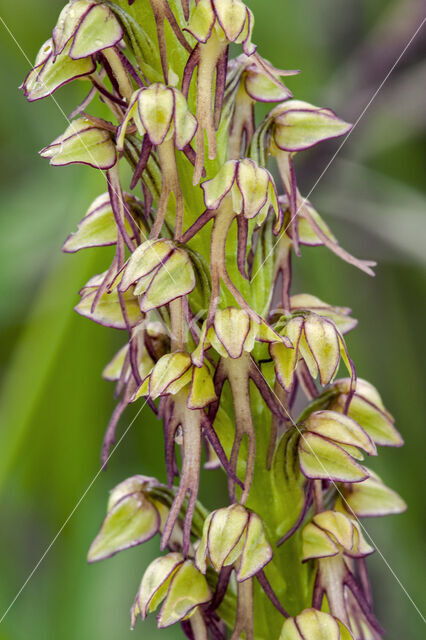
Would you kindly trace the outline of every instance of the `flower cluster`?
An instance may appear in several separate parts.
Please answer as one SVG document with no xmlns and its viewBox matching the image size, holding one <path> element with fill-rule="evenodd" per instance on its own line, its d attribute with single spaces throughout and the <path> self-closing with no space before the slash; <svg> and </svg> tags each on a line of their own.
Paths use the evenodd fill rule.
<svg viewBox="0 0 426 640">
<path fill-rule="evenodd" d="M 106 466 L 122 414 L 131 402 L 146 402 L 164 426 L 166 484 L 141 475 L 126 479 L 111 492 L 105 519 L 89 550 L 89 563 L 101 560 L 160 534 L 162 552 L 145 571 L 131 611 L 132 625 L 159 607 L 158 627 L 179 624 L 189 639 L 349 640 L 379 639 L 383 632 L 373 613 L 365 557 L 374 551 L 364 538 L 360 518 L 400 513 L 406 505 L 364 462 L 364 457 L 377 455 L 377 446 L 400 446 L 403 442 L 375 387 L 358 377 L 343 336 L 357 325 L 350 310 L 292 290 L 292 263 L 303 247 L 326 246 L 340 258 L 372 275 L 373 262 L 355 258 L 342 248 L 323 218 L 298 191 L 293 156 L 351 130 L 333 111 L 295 99 L 282 80 L 298 72 L 277 69 L 259 55 L 251 40 L 254 18 L 242 0 L 70 0 L 61 13 L 50 39 L 43 45 L 22 87 L 28 100 L 39 100 L 75 79 L 87 86 L 87 95 L 75 109 L 67 130 L 40 152 L 54 167 L 80 162 L 104 173 L 107 190 L 92 203 L 75 232 L 66 239 L 63 251 L 71 253 L 91 247 L 113 246 L 113 261 L 82 287 L 76 311 L 100 324 L 122 331 L 125 343 L 104 370 L 104 378 L 115 382 L 118 403 L 106 432 L 101 462 Z M 228 478 L 229 504 L 208 512 L 197 499 L 204 448 L 207 469 L 221 468 Z M 255 122 L 255 104 L 272 102 L 273 108 L 261 123 Z M 242 49 L 236 58 L 228 60 L 230 44 Z M 299 417 L 295 412 L 304 395 L 306 405 Z M 272 177 L 275 161 L 280 184 Z M 349 377 L 336 378 L 342 367 Z"/>
</svg>

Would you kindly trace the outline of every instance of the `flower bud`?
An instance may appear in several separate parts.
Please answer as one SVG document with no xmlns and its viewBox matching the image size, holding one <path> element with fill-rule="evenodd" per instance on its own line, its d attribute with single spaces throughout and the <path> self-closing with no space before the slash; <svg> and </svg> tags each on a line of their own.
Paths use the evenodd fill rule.
<svg viewBox="0 0 426 640">
<path fill-rule="evenodd" d="M 194 288 L 196 283 L 194 271 L 191 261 L 187 252 L 183 249 L 178 248 L 171 240 L 148 240 L 137 247 L 127 262 L 118 286 L 119 291 L 124 292 L 134 285 L 134 294 L 140 297 L 140 307 L 143 312 L 151 311 L 191 292 Z"/>
<path fill-rule="evenodd" d="M 143 619 L 163 602 L 158 618 L 158 627 L 162 629 L 191 615 L 199 605 L 207 603 L 211 599 L 212 595 L 206 580 L 190 560 L 185 560 L 181 553 L 169 553 L 168 555 L 158 558 L 151 563 L 145 572 L 132 610 L 132 627 L 138 614 Z"/>
<path fill-rule="evenodd" d="M 125 330 L 135 326 L 142 320 L 142 316 L 137 298 L 133 294 L 132 288 L 122 294 L 122 300 L 120 301 L 117 291 L 103 292 L 98 298 L 98 290 L 107 274 L 103 273 L 96 276 L 90 280 L 80 292 L 81 296 L 81 300 L 74 308 L 77 313 L 105 326 Z M 126 311 L 126 318 L 123 317 L 122 303 L 125 307 Z"/>
<path fill-rule="evenodd" d="M 349 484 L 343 484 L 340 488 L 342 495 L 338 496 L 335 506 L 335 509 L 351 516 L 362 517 L 372 517 L 403 513 L 407 507 L 405 503 L 397 493 L 385 485 L 377 474 L 368 469 L 369 477 L 361 483 Z"/>
<path fill-rule="evenodd" d="M 88 562 L 92 563 L 110 557 L 123 550 L 140 544 L 150 539 L 160 530 L 161 518 L 160 511 L 147 494 L 145 488 L 154 480 L 143 476 L 135 476 L 123 482 L 115 488 L 111 494 L 108 505 L 107 515 L 98 534 L 94 540 L 88 552 Z"/>
<path fill-rule="evenodd" d="M 362 455 L 358 449 L 360 448 L 370 455 L 377 455 L 375 445 L 366 432 L 353 420 L 344 415 L 331 411 L 318 411 L 310 415 L 303 425 L 304 430 L 298 441 L 299 462 L 302 472 L 306 477 L 314 479 L 331 479 L 335 481 L 350 482 L 360 482 L 368 477 L 368 471 L 354 459 L 362 459 Z"/>
<path fill-rule="evenodd" d="M 368 382 L 362 379 L 357 379 L 354 393 L 351 396 L 348 412 L 349 416 L 358 422 L 369 435 L 376 444 L 383 446 L 402 446 L 403 440 L 401 436 L 395 428 L 393 418 L 385 408 L 382 400 L 375 387 Z M 334 399 L 330 406 L 332 410 L 341 412 L 345 411 L 349 394 L 351 390 L 351 382 L 347 379 L 337 380 L 334 386 L 341 393 L 338 397 Z"/>
<path fill-rule="evenodd" d="M 181 351 L 176 351 L 160 358 L 149 375 L 135 393 L 133 401 L 144 395 L 148 395 L 152 400 L 161 396 L 171 394 L 176 395 L 188 385 L 188 393 L 187 406 L 191 409 L 202 409 L 216 399 L 213 380 L 206 365 L 199 367 L 193 365 L 189 354 Z"/>
<path fill-rule="evenodd" d="M 50 164 L 54 166 L 61 166 L 76 163 L 86 164 L 98 169 L 111 169 L 116 163 L 117 159 L 115 147 L 109 132 L 96 126 L 88 118 L 78 118 L 69 125 L 65 132 L 40 152 L 41 157 L 50 158 Z"/>
<path fill-rule="evenodd" d="M 216 571 L 220 572 L 222 567 L 236 564 L 236 577 L 238 582 L 242 582 L 255 575 L 271 560 L 273 553 L 265 535 L 262 521 L 257 515 L 239 504 L 234 505 L 214 511 L 205 521 L 202 538 L 196 553 L 196 564 L 204 574 L 207 568 L 207 559 L 209 559 Z"/>
<path fill-rule="evenodd" d="M 29 102 L 38 100 L 50 95 L 60 87 L 77 78 L 89 75 L 95 71 L 96 66 L 92 58 L 88 57 L 76 60 L 69 57 L 69 44 L 57 57 L 53 54 L 51 41 L 48 41 L 42 48 L 37 56 L 38 60 L 38 64 L 30 71 L 23 83 L 22 87 L 25 96 Z"/>
<path fill-rule="evenodd" d="M 249 220 L 259 215 L 258 224 L 261 224 L 272 206 L 277 216 L 279 212 L 277 196 L 273 178 L 267 170 L 259 166 L 252 160 L 246 158 L 238 161 L 231 160 L 225 163 L 214 178 L 203 183 L 205 205 L 210 210 L 216 210 L 228 194 L 231 194 L 233 210 L 237 215 L 242 213 Z"/>
<path fill-rule="evenodd" d="M 230 43 L 243 44 L 243 48 L 246 55 L 250 55 L 254 52 L 255 48 L 250 41 L 254 20 L 252 13 L 241 0 L 200 0 L 195 6 L 191 14 L 188 30 L 198 42 L 205 43 L 211 37 L 213 29 L 220 39 L 224 39 Z"/>
<path fill-rule="evenodd" d="M 264 321 L 258 323 L 244 310 L 230 307 L 216 311 L 213 325 L 207 330 L 207 321 L 203 326 L 198 346 L 191 355 L 193 363 L 199 366 L 203 361 L 205 352 L 211 345 L 219 355 L 225 358 L 230 357 L 235 359 L 241 357 L 244 352 L 252 352 L 256 340 L 262 342 L 281 342 L 287 340 L 280 336 Z M 289 340 L 287 345 L 291 347 Z"/>
<path fill-rule="evenodd" d="M 286 100 L 292 96 L 288 88 L 278 80 L 282 76 L 293 75 L 298 72 L 281 70 L 273 67 L 268 61 L 261 58 L 252 62 L 251 58 L 244 55 L 240 56 L 245 66 L 242 81 L 245 91 L 252 100 L 258 102 L 280 102 Z"/>
<path fill-rule="evenodd" d="M 314 516 L 313 520 L 305 526 L 302 533 L 303 547 L 303 559 L 304 561 L 314 558 L 323 558 L 332 557 L 342 554 L 352 558 L 360 558 L 371 554 L 374 550 L 365 540 L 358 524 L 348 516 L 334 511 L 324 511 Z"/>
<path fill-rule="evenodd" d="M 80 59 L 94 54 L 102 50 L 114 46 L 123 38 L 123 29 L 111 10 L 106 5 L 85 0 L 71 0 L 62 11 L 53 32 L 54 55 L 56 56 L 61 53 L 70 41 L 69 54 L 72 59 Z"/>
<path fill-rule="evenodd" d="M 134 93 L 123 121 L 119 128 L 117 138 L 117 146 L 120 151 L 123 147 L 124 137 L 131 118 L 133 118 L 141 137 L 147 134 L 152 144 L 156 146 L 173 137 L 175 146 L 182 151 L 192 139 L 197 128 L 197 122 L 194 116 L 189 111 L 184 95 L 178 90 L 173 87 L 168 87 L 160 83 L 156 83 L 147 88 L 141 88 Z"/>
<path fill-rule="evenodd" d="M 76 232 L 70 234 L 63 245 L 63 251 L 69 253 L 73 253 L 85 248 L 115 245 L 117 240 L 118 231 L 110 199 L 109 193 L 104 193 L 96 198 L 87 211 L 84 217 L 79 224 Z M 132 214 L 131 204 L 136 200 L 129 194 L 123 194 L 130 214 Z M 125 228 L 130 238 L 134 239 L 135 234 L 130 225 L 129 221 L 125 218 L 124 222 Z"/>
<path fill-rule="evenodd" d="M 325 612 L 314 609 L 306 609 L 294 618 L 290 618 L 284 623 L 279 640 L 350 640 L 352 637 L 347 628 L 338 620 L 329 614 Z"/>
<path fill-rule="evenodd" d="M 331 109 L 319 108 L 305 102 L 297 100 L 289 100 L 270 111 L 269 117 L 274 121 L 273 134 L 273 141 L 278 149 L 289 152 L 297 152 L 311 147 L 325 140 L 346 134 L 353 127 L 339 118 Z"/>
<path fill-rule="evenodd" d="M 293 383 L 294 374 L 299 358 L 304 360 L 313 379 L 319 377 L 322 386 L 329 384 L 337 372 L 341 357 L 349 372 L 353 373 L 351 364 L 342 335 L 332 320 L 312 312 L 301 315 L 295 315 L 285 322 L 280 334 L 287 337 L 293 346 L 290 350 L 281 343 L 272 344 L 270 348 L 271 355 L 274 361 L 278 380 L 285 390 L 289 390 Z"/>
<path fill-rule="evenodd" d="M 303 311 L 314 313 L 318 316 L 327 318 L 332 321 L 339 331 L 344 334 L 355 328 L 358 321 L 350 317 L 351 309 L 344 307 L 330 305 L 315 296 L 308 294 L 297 294 L 290 297 L 290 309 L 292 313 Z"/>
</svg>

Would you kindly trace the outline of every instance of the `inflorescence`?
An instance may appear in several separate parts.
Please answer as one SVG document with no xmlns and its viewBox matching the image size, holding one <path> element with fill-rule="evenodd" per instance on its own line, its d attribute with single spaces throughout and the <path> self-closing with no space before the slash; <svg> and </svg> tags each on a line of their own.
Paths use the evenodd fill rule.
<svg viewBox="0 0 426 640">
<path fill-rule="evenodd" d="M 383 630 L 374 615 L 365 559 L 374 550 L 365 539 L 359 518 L 399 513 L 406 505 L 364 462 L 364 457 L 377 455 L 377 446 L 400 446 L 403 442 L 375 387 L 358 377 L 343 336 L 357 325 L 348 308 L 331 305 L 310 294 L 291 291 L 293 255 L 300 256 L 302 248 L 324 245 L 340 258 L 372 275 L 373 262 L 357 259 L 342 248 L 325 221 L 298 189 L 293 156 L 352 128 L 332 111 L 293 98 L 283 79 L 298 72 L 277 69 L 259 55 L 252 41 L 253 15 L 241 0 L 71 0 L 62 11 L 50 39 L 43 45 L 22 87 L 28 100 L 35 102 L 75 79 L 87 86 L 88 94 L 72 113 L 68 129 L 40 152 L 54 167 L 81 162 L 105 173 L 107 190 L 95 200 L 64 246 L 66 253 L 97 246 L 115 246 L 113 262 L 83 286 L 76 311 L 100 324 L 121 330 L 128 340 L 104 371 L 104 377 L 115 382 L 118 401 L 103 442 L 102 463 L 108 460 L 119 420 L 128 405 L 143 398 L 163 423 L 168 484 L 142 475 L 126 479 L 111 492 L 106 517 L 88 553 L 89 562 L 99 561 L 160 534 L 162 554 L 147 567 L 131 610 L 132 625 L 159 607 L 158 627 L 180 623 L 185 636 L 193 640 L 263 640 L 380 640 Z M 209 513 L 197 499 L 203 454 L 206 469 L 221 468 L 228 477 L 229 503 Z M 259 125 L 254 116 L 258 102 L 275 105 Z M 240 55 L 229 60 L 230 45 L 241 46 Z M 305 397 L 305 407 L 298 417 L 295 412 Z M 348 377 L 336 379 L 341 365 Z"/>
</svg>

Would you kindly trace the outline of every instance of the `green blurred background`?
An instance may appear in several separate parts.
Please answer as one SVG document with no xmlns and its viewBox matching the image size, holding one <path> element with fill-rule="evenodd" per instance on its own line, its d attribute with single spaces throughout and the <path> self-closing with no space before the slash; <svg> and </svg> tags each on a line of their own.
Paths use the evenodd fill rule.
<svg viewBox="0 0 426 640">
<path fill-rule="evenodd" d="M 101 175 L 86 167 L 51 168 L 36 152 L 65 129 L 65 117 L 85 92 L 84 86 L 68 87 L 55 94 L 63 114 L 52 99 L 28 105 L 17 88 L 30 66 L 5 27 L 0 23 L 1 83 L 1 171 L 0 302 L 2 387 L 0 399 L 0 617 L 5 610 L 98 471 L 103 433 L 114 404 L 111 385 L 100 378 L 101 369 L 126 339 L 73 313 L 79 287 L 93 274 L 104 269 L 109 248 L 71 256 L 61 254 L 60 246 L 94 197 L 106 188 Z M 407 444 L 400 450 L 383 450 L 371 466 L 408 501 L 409 511 L 403 515 L 365 523 L 381 552 L 369 560 L 378 614 L 391 640 L 424 638 L 423 621 L 397 581 L 401 581 L 418 607 L 424 607 L 424 492 L 425 472 L 424 433 L 425 399 L 424 350 L 426 223 L 424 206 L 426 74 L 425 32 L 419 34 L 310 198 L 335 230 L 343 245 L 355 254 L 380 260 L 374 280 L 338 261 L 324 249 L 307 249 L 295 268 L 297 287 L 333 303 L 350 305 L 361 324 L 348 341 L 360 375 L 378 386 Z M 0 640 L 99 638 L 109 640 L 129 637 L 129 609 L 145 566 L 157 549 L 157 540 L 89 568 L 84 557 L 103 517 L 108 489 L 135 472 L 164 478 L 161 427 L 143 410 L 112 460 L 106 473 L 101 473 L 0 626 Z M 252 0 L 248 3 L 256 15 L 255 39 L 262 54 L 278 66 L 304 71 L 287 83 L 298 98 L 334 108 L 345 120 L 355 121 L 422 20 L 425 4 L 418 0 Z M 0 14 L 31 61 L 53 26 L 62 4 L 60 0 L 1 2 Z M 301 191 L 308 193 L 338 146 L 331 143 L 298 161 Z M 179 631 L 157 631 L 153 619 L 137 626 L 132 636 L 167 640 L 180 637 Z M 212 484 L 224 483 L 217 471 L 205 476 L 200 496 L 213 506 Z M 123 431 L 133 416 L 130 409 L 120 424 Z"/>
</svg>

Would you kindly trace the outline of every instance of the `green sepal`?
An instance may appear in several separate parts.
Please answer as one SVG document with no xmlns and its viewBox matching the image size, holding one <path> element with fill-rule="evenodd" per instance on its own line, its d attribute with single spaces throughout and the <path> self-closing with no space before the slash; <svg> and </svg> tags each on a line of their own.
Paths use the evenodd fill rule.
<svg viewBox="0 0 426 640">
<path fill-rule="evenodd" d="M 300 464 L 302 472 L 306 477 L 313 479 L 323 479 L 346 482 L 358 482 L 368 478 L 368 473 L 365 468 L 359 464 L 340 446 L 324 438 L 313 433 L 305 432 L 300 436 L 298 448 Z"/>
<path fill-rule="evenodd" d="M 211 592 L 205 577 L 194 565 L 191 560 L 186 560 L 178 569 L 173 576 L 164 602 L 158 617 L 158 627 L 163 628 L 167 627 L 187 617 L 197 606 L 209 602 L 212 596 Z"/>
<path fill-rule="evenodd" d="M 43 157 L 50 158 L 50 164 L 54 166 L 63 166 L 68 164 L 79 163 L 86 164 L 99 169 L 110 169 L 116 164 L 117 158 L 115 146 L 108 131 L 98 128 L 88 118 L 79 118 L 71 123 L 63 135 L 56 139 L 47 147 L 43 149 L 39 154 Z"/>
<path fill-rule="evenodd" d="M 351 640 L 352 636 L 345 625 L 328 613 L 311 608 L 303 611 L 295 618 L 290 618 L 285 621 L 280 635 L 279 640 Z"/>
<path fill-rule="evenodd" d="M 90 547 L 88 554 L 88 562 L 96 562 L 112 556 L 120 551 L 140 544 L 148 540 L 158 532 L 160 524 L 160 518 L 158 512 L 151 502 L 146 499 L 142 493 L 134 493 L 124 497 L 116 503 L 108 513 L 97 536 Z"/>
</svg>

